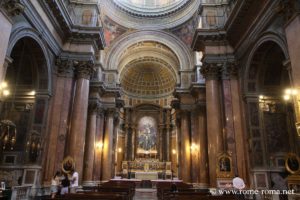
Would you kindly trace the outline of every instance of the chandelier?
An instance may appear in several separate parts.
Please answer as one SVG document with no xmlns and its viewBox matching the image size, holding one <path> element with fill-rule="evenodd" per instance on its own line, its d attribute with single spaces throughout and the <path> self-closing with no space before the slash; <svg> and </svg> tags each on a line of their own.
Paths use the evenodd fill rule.
<svg viewBox="0 0 300 200">
<path fill-rule="evenodd" d="M 41 149 L 41 138 L 40 134 L 36 131 L 31 131 L 31 135 L 30 135 L 29 139 L 26 144 L 26 151 L 29 155 L 30 160 L 35 162 L 40 153 Z"/>
<path fill-rule="evenodd" d="M 10 150 L 13 150 L 14 147 L 16 142 L 16 126 L 12 121 L 8 120 L 2 120 L 0 123 L 1 139 L 2 145 L 2 149 L 5 150 L 10 148 Z"/>
</svg>

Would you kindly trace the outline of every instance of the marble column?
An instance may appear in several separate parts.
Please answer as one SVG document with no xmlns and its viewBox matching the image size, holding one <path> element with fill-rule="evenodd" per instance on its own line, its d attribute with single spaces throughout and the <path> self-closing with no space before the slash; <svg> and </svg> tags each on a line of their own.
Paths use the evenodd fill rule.
<svg viewBox="0 0 300 200">
<path fill-rule="evenodd" d="M 80 61 L 81 62 L 76 62 L 76 82 L 72 113 L 71 118 L 71 128 L 69 134 L 68 140 L 67 155 L 70 155 L 75 160 L 76 170 L 79 174 L 79 180 L 81 184 L 83 169 L 83 165 L 84 151 L 86 130 L 87 120 L 88 107 L 89 89 L 89 81 L 92 71 L 93 63 Z"/>
<path fill-rule="evenodd" d="M 191 114 L 187 111 L 182 110 L 180 114 L 181 120 L 180 140 L 180 163 L 179 161 L 181 168 L 180 173 L 181 177 L 180 177 L 183 181 L 184 182 L 191 182 L 191 156 L 190 145 L 191 147 L 190 140 L 190 131 L 189 114 Z"/>
<path fill-rule="evenodd" d="M 300 61 L 300 42 L 298 38 L 299 38 L 300 30 L 300 9 L 299 11 L 300 2 L 298 1 L 291 1 L 294 3 L 286 3 L 285 1 L 281 1 L 282 6 L 280 7 L 283 9 L 282 12 L 284 14 L 286 21 L 286 23 L 284 27 L 285 31 L 286 40 L 288 45 L 288 51 L 291 64 L 291 87 L 298 90 L 298 94 L 294 96 L 293 101 L 294 99 L 294 107 L 296 118 L 296 122 L 300 123 L 300 69 L 299 65 Z M 298 129 L 298 136 L 300 136 L 300 129 Z"/>
<path fill-rule="evenodd" d="M 99 181 L 101 180 L 101 172 L 102 166 L 101 168 L 102 163 L 102 159 L 103 143 L 104 122 L 104 116 L 103 109 L 99 109 L 97 110 L 96 129 L 96 135 L 95 142 L 96 146 L 95 151 L 95 156 L 94 167 L 93 180 L 98 182 Z"/>
<path fill-rule="evenodd" d="M 241 92 L 237 71 L 237 66 L 235 63 L 231 63 L 228 67 L 230 80 L 231 97 L 232 107 L 232 121 L 234 130 L 235 146 L 235 151 L 236 159 L 232 159 L 236 161 L 237 175 L 242 178 L 242 179 L 247 180 L 247 164 L 248 162 L 246 154 L 246 142 L 245 135 L 243 130 L 245 130 L 243 126 L 242 102 Z"/>
<path fill-rule="evenodd" d="M 200 141 L 199 140 L 199 134 L 198 132 L 200 127 L 198 127 L 199 123 L 198 125 L 197 117 L 198 109 L 197 111 L 195 107 L 191 113 L 191 146 L 192 144 L 193 148 L 191 148 L 191 177 L 193 183 L 199 183 L 199 171 L 200 173 L 199 166 L 199 156 L 200 158 L 199 145 Z"/>
<path fill-rule="evenodd" d="M 171 134 L 171 109 L 166 109 L 166 121 L 165 125 L 166 129 L 166 161 L 170 162 L 172 157 L 172 151 Z"/>
<path fill-rule="evenodd" d="M 204 106 L 200 106 L 197 111 L 198 114 L 197 119 L 198 127 L 197 127 L 199 139 L 199 155 L 200 153 L 199 162 L 199 183 L 201 187 L 206 188 L 209 186 L 209 181 L 208 162 L 208 154 L 207 135 L 207 128 L 206 130 L 207 125 L 205 108 Z"/>
<path fill-rule="evenodd" d="M 96 101 L 94 101 L 89 103 L 88 112 L 88 124 L 87 128 L 85 144 L 84 161 L 83 181 L 83 185 L 93 185 L 93 180 L 95 153 L 95 143 L 97 120 L 97 111 L 99 108 L 99 103 Z"/>
<path fill-rule="evenodd" d="M 103 157 L 102 162 L 103 160 L 102 167 L 102 181 L 106 181 L 110 180 L 113 176 L 114 170 L 114 166 L 113 151 L 114 123 L 114 110 L 110 109 L 112 110 L 107 110 L 106 115 L 105 130 L 104 134 L 103 153 Z"/>
<path fill-rule="evenodd" d="M 131 155 L 132 153 L 131 157 L 133 161 L 135 159 L 136 145 L 136 126 L 134 123 L 132 126 L 132 138 L 131 142 L 132 146 L 131 152 L 132 150 Z"/>
<path fill-rule="evenodd" d="M 222 127 L 220 101 L 219 80 L 219 74 L 220 66 L 217 64 L 211 64 L 205 63 L 202 67 L 201 71 L 205 78 L 206 82 L 206 94 L 207 116 L 207 124 L 208 146 L 209 163 L 209 167 L 210 187 L 217 187 L 217 173 L 216 175 L 217 158 L 218 154 L 223 153 L 223 134 Z"/>
<path fill-rule="evenodd" d="M 52 101 L 52 108 L 49 115 L 49 140 L 47 156 L 45 167 L 45 173 L 44 177 L 45 183 L 50 183 L 54 173 L 59 170 L 61 170 L 61 163 L 64 157 L 67 133 L 68 129 L 70 111 L 73 89 L 73 72 L 74 70 L 73 65 L 73 61 L 67 60 L 58 59 L 56 62 L 57 70 L 57 78 L 56 76 L 54 95 Z"/>
<path fill-rule="evenodd" d="M 163 139 L 164 128 L 163 121 L 163 110 L 160 110 L 159 115 L 158 134 L 159 132 L 158 136 L 159 152 L 159 160 L 162 161 L 164 160 L 164 152 L 163 148 L 164 150 Z"/>
</svg>

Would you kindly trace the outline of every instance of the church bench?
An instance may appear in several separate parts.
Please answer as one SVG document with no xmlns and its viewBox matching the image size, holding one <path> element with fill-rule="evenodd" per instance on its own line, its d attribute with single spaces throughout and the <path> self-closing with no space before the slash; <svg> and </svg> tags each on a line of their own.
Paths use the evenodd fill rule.
<svg viewBox="0 0 300 200">
<path fill-rule="evenodd" d="M 238 200 L 240 199 L 233 195 L 219 195 L 217 196 L 207 196 L 202 200 Z"/>
<path fill-rule="evenodd" d="M 171 190 L 172 183 L 170 182 L 160 182 L 159 184 L 158 182 L 156 186 L 157 190 L 157 195 L 158 199 L 163 199 L 164 192 L 168 191 L 169 193 Z M 185 189 L 191 189 L 193 186 L 191 184 L 187 184 L 182 182 L 175 182 L 175 183 L 177 190 L 182 189 L 180 190 Z"/>
<path fill-rule="evenodd" d="M 64 199 L 69 200 L 81 200 L 85 199 L 90 200 L 124 200 L 128 199 L 124 196 L 120 194 L 112 193 L 77 193 L 75 194 L 67 194 L 62 196 L 58 196 L 55 198 L 53 199 L 58 200 Z M 48 198 L 49 200 L 52 198 Z"/>
<path fill-rule="evenodd" d="M 122 195 L 126 196 L 126 199 L 129 200 L 133 199 L 134 193 L 130 187 L 114 186 L 104 185 L 106 186 L 100 186 L 98 190 L 98 192 L 106 192 L 122 194 Z"/>
<path fill-rule="evenodd" d="M 169 191 L 164 193 L 162 199 L 165 200 L 169 200 L 185 198 L 185 197 L 196 198 L 196 197 L 201 199 L 202 198 L 206 196 L 210 195 L 210 193 L 201 191 L 193 190 L 195 189 L 187 190 L 182 190 L 181 192 L 180 188 L 177 192 L 171 192 Z"/>
</svg>

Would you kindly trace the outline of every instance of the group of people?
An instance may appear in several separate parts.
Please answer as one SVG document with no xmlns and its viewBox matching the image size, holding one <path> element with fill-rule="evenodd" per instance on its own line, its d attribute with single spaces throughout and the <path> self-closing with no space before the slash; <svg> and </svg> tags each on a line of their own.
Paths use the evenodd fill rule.
<svg viewBox="0 0 300 200">
<path fill-rule="evenodd" d="M 51 183 L 51 198 L 55 198 L 57 194 L 64 195 L 70 192 L 71 193 L 76 193 L 76 190 L 78 186 L 78 174 L 76 171 L 72 171 L 70 174 L 62 173 L 59 171 L 57 171 L 55 175 L 53 177 Z"/>
</svg>

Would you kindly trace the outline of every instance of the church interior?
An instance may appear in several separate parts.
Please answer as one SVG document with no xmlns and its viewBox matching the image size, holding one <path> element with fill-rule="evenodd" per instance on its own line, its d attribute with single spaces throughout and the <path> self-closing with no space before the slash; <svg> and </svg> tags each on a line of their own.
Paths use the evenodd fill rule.
<svg viewBox="0 0 300 200">
<path fill-rule="evenodd" d="M 50 195 L 56 193 L 55 199 L 107 199 L 154 200 L 158 199 L 199 200 L 237 199 L 296 200 L 300 198 L 300 0 L 0 0 L 0 199 L 50 199 Z M 62 196 L 52 188 L 60 188 L 53 183 L 57 171 L 71 178 L 70 193 Z M 72 182 L 75 171 L 77 183 Z M 239 196 L 231 191 L 240 191 Z"/>
</svg>

